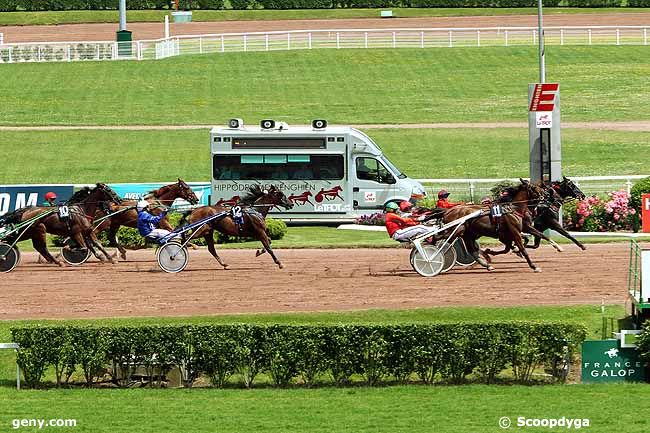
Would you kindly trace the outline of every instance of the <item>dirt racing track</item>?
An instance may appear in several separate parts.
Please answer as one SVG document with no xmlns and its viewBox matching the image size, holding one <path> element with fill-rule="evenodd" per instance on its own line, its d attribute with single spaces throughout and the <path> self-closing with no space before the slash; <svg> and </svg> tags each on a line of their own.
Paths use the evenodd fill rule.
<svg viewBox="0 0 650 433">
<path fill-rule="evenodd" d="M 180 274 L 167 274 L 158 269 L 153 250 L 130 251 L 129 261 L 111 265 L 92 261 L 80 267 L 61 268 L 37 263 L 37 253 L 23 253 L 22 261 L 14 271 L 0 276 L 0 319 L 51 318 L 95 318 L 99 317 L 204 315 L 238 313 L 354 310 L 378 308 L 394 309 L 441 306 L 490 306 L 598 304 L 622 304 L 626 298 L 629 249 L 627 242 L 612 244 L 591 244 L 585 252 L 572 245 L 566 245 L 562 254 L 547 245 L 531 253 L 531 259 L 542 268 L 543 273 L 533 273 L 523 260 L 511 254 L 494 258 L 495 271 L 489 272 L 481 268 L 463 269 L 454 268 L 451 272 L 432 278 L 423 278 L 410 269 L 408 249 L 312 249 L 276 250 L 286 269 L 279 270 L 266 255 L 255 259 L 255 250 L 221 250 L 221 255 L 230 266 L 229 270 L 218 269 L 214 260 L 205 249 L 190 251 L 190 264 Z"/>
</svg>

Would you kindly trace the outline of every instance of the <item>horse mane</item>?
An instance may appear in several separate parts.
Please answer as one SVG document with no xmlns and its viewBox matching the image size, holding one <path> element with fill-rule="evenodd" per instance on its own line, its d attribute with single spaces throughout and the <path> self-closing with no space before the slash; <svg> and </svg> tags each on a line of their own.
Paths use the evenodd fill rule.
<svg viewBox="0 0 650 433">
<path fill-rule="evenodd" d="M 252 185 L 247 193 L 240 201 L 243 205 L 251 206 L 257 200 L 265 193 L 259 185 L 255 184 L 256 185 Z"/>
<path fill-rule="evenodd" d="M 21 222 L 22 216 L 26 211 L 33 208 L 33 206 L 29 206 L 27 207 L 21 208 L 10 213 L 0 216 L 0 227 L 10 224 L 16 224 Z"/>
<path fill-rule="evenodd" d="M 112 198 L 115 203 L 120 204 L 122 201 L 121 197 L 113 190 L 107 185 L 105 184 L 97 184 L 98 187 L 102 187 Z"/>
<path fill-rule="evenodd" d="M 66 202 L 66 204 L 73 204 L 80 203 L 83 201 L 91 194 L 92 190 L 91 188 L 86 186 L 74 193 Z"/>
</svg>

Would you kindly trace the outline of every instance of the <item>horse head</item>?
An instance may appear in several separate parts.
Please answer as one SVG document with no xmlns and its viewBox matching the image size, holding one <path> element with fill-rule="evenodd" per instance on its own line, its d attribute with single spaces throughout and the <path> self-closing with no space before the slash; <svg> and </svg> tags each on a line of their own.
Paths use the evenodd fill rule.
<svg viewBox="0 0 650 433">
<path fill-rule="evenodd" d="M 194 205 L 198 203 L 199 199 L 191 188 L 186 182 L 179 178 L 178 177 L 177 187 L 178 185 L 180 198 L 185 200 Z"/>
<path fill-rule="evenodd" d="M 281 190 L 274 185 L 272 185 L 265 194 L 271 199 L 270 203 L 281 206 L 288 210 L 293 208 L 294 204 L 286 196 Z"/>
<path fill-rule="evenodd" d="M 559 191 L 560 195 L 564 198 L 570 198 L 568 197 L 574 198 L 580 200 L 584 200 L 586 196 L 574 182 L 568 178 L 563 176 L 563 180 L 559 184 Z"/>
</svg>

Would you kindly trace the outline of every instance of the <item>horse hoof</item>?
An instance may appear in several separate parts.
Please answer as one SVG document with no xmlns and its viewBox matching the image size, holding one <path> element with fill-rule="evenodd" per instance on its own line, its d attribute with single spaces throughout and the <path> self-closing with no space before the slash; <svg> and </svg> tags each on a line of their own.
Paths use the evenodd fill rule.
<svg viewBox="0 0 650 433">
<path fill-rule="evenodd" d="M 55 262 L 55 265 L 56 263 L 59 267 L 63 267 L 65 266 L 63 262 L 57 261 L 59 262 Z"/>
<path fill-rule="evenodd" d="M 229 269 L 229 265 L 225 264 L 222 265 L 224 270 L 228 270 Z"/>
<path fill-rule="evenodd" d="M 490 266 L 487 267 L 488 272 L 489 271 L 493 271 L 495 269 L 494 267 L 490 265 Z"/>
<path fill-rule="evenodd" d="M 557 249 L 558 252 L 564 252 L 564 249 L 560 246 L 558 246 Z"/>
<path fill-rule="evenodd" d="M 534 272 L 537 273 L 543 272 L 542 271 L 542 269 L 538 267 L 539 268 L 534 268 Z"/>
<path fill-rule="evenodd" d="M 587 249 L 586 246 L 581 246 L 581 248 L 583 251 Z"/>
<path fill-rule="evenodd" d="M 280 262 L 278 265 L 280 269 L 283 269 L 284 268 L 284 264 L 283 266 Z"/>
<path fill-rule="evenodd" d="M 256 253 L 256 257 L 260 256 L 262 253 L 262 251 L 261 250 L 257 250 Z"/>
<path fill-rule="evenodd" d="M 119 261 L 113 258 L 109 261 L 113 264 L 117 264 L 118 262 Z"/>
<path fill-rule="evenodd" d="M 124 261 L 125 261 L 127 260 L 125 252 L 124 254 L 120 254 L 121 259 Z"/>
</svg>

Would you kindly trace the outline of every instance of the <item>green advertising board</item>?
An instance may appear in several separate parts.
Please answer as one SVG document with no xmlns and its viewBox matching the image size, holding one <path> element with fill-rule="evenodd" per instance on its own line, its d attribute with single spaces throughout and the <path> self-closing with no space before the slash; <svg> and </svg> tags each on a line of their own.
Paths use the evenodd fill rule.
<svg viewBox="0 0 650 433">
<path fill-rule="evenodd" d="M 645 381 L 645 364 L 639 357 L 639 352 L 634 348 L 621 348 L 618 340 L 613 339 L 611 340 L 584 341 L 582 345 L 582 363 L 581 370 L 583 383 L 623 382 L 634 381 Z"/>
</svg>

